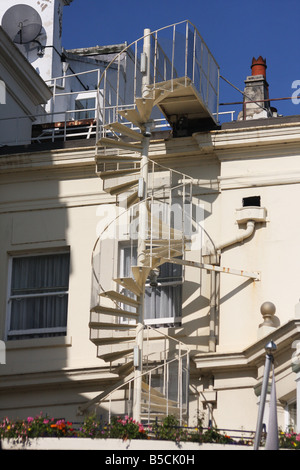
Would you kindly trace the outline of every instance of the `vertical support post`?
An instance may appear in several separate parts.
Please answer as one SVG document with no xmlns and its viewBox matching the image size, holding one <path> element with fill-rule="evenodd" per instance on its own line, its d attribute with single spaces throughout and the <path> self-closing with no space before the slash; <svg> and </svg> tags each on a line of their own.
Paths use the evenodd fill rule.
<svg viewBox="0 0 300 470">
<path fill-rule="evenodd" d="M 209 351 L 212 352 L 216 352 L 216 338 L 215 334 L 216 318 L 217 295 L 217 274 L 214 270 L 211 273 L 211 295 L 210 316 L 210 325 L 209 346 Z"/>
<path fill-rule="evenodd" d="M 143 74 L 142 79 L 142 96 L 143 98 L 147 97 L 148 91 L 148 85 L 150 85 L 151 60 L 151 30 L 149 29 L 145 29 L 144 32 L 143 55 L 144 54 L 146 60 L 145 67 L 146 65 L 146 70 Z"/>
<path fill-rule="evenodd" d="M 269 379 L 271 367 L 274 359 L 272 353 L 274 351 L 277 349 L 276 345 L 272 341 L 265 346 L 266 351 L 266 356 L 264 373 L 262 385 L 258 415 L 257 424 L 254 443 L 254 450 L 258 450 L 260 442 L 262 432 L 264 412 L 265 408 L 266 399 L 268 388 Z"/>
<path fill-rule="evenodd" d="M 54 123 L 55 119 L 55 104 L 56 100 L 57 84 L 57 80 L 55 77 L 54 81 L 53 90 L 53 94 L 51 104 L 51 108 L 52 120 Z"/>
<path fill-rule="evenodd" d="M 97 81 L 98 87 L 97 85 L 96 102 L 96 117 L 95 115 L 96 121 L 96 143 L 100 142 L 99 141 L 100 135 L 100 112 L 101 108 L 100 101 L 100 80 L 101 78 L 100 69 L 98 69 L 97 76 Z M 96 152 L 98 155 L 98 146 L 96 146 Z"/>
<path fill-rule="evenodd" d="M 146 202 L 148 186 L 148 169 L 149 161 L 148 157 L 150 138 L 151 135 L 149 126 L 146 123 L 142 147 L 143 145 L 141 156 L 141 168 L 140 177 L 143 182 L 144 192 L 141 198 L 141 202 L 139 206 L 140 211 L 139 216 L 138 245 L 138 252 L 137 254 L 138 266 L 143 267 L 143 261 L 145 246 L 145 242 L 148 231 L 148 223 L 147 202 Z M 133 413 L 133 418 L 139 423 L 141 419 L 141 398 L 142 384 L 143 362 L 144 319 L 144 301 L 145 287 L 144 285 L 140 297 L 140 305 L 138 311 L 139 315 L 138 324 L 136 330 L 136 343 L 139 353 L 139 360 L 135 370 L 134 390 Z M 151 38 L 149 29 L 144 29 L 144 42 L 143 51 L 146 57 L 146 70 L 142 80 L 142 94 L 144 98 L 148 91 L 147 87 L 150 83 L 150 68 L 151 46 Z"/>
</svg>

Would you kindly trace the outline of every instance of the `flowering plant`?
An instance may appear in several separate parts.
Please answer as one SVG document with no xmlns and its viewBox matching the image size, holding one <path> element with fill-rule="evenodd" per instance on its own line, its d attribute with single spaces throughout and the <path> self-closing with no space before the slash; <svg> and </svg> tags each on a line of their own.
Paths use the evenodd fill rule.
<svg viewBox="0 0 300 470">
<path fill-rule="evenodd" d="M 126 415 L 124 419 L 117 417 L 113 417 L 110 423 L 106 425 L 102 431 L 102 438 L 116 438 L 125 440 L 136 439 L 148 439 L 148 433 L 142 424 L 137 422 L 132 418 Z"/>
<path fill-rule="evenodd" d="M 148 434 L 143 425 L 139 423 L 127 416 L 123 419 L 119 417 L 113 417 L 111 422 L 102 427 L 100 422 L 93 416 L 87 417 L 80 429 L 76 430 L 73 428 L 73 424 L 63 419 L 52 419 L 45 417 L 41 414 L 35 417 L 29 417 L 24 420 L 17 420 L 13 421 L 8 418 L 4 418 L 0 425 L 0 439 L 12 439 L 17 442 L 26 443 L 30 438 L 51 437 L 73 437 L 96 438 L 116 438 L 125 440 L 132 439 L 148 439 Z"/>
<path fill-rule="evenodd" d="M 284 433 L 286 432 L 280 432 L 279 437 L 279 446 L 282 448 L 296 449 L 300 449 L 300 434 L 298 434 L 294 432 L 290 432 Z"/>
<path fill-rule="evenodd" d="M 41 414 L 35 417 L 29 417 L 24 420 L 18 420 L 14 421 L 5 417 L 0 425 L 0 439 L 13 439 L 16 441 L 25 443 L 29 438 L 44 437 L 71 437 L 76 435 L 71 422 L 67 422 L 63 419 L 57 420 L 47 418 Z"/>
</svg>

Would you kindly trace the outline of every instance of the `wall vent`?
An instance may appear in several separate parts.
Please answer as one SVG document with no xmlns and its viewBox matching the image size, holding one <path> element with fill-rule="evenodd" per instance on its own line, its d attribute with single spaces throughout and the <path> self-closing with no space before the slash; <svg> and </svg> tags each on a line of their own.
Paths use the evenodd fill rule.
<svg viewBox="0 0 300 470">
<path fill-rule="evenodd" d="M 243 203 L 243 207 L 260 207 L 261 205 L 261 200 L 260 196 L 250 196 L 252 197 L 247 197 L 243 198 L 242 203 Z"/>
</svg>

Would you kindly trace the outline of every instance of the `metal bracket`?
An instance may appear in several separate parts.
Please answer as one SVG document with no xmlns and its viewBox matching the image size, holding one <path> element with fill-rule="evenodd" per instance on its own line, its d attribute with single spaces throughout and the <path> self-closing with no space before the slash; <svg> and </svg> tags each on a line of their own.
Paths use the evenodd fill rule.
<svg viewBox="0 0 300 470">
<path fill-rule="evenodd" d="M 236 275 L 244 277 L 251 278 L 256 281 L 260 281 L 260 272 L 256 271 L 257 272 L 252 272 L 219 266 L 208 264 L 191 261 L 186 260 L 174 259 L 169 259 L 165 258 L 165 262 L 176 264 L 204 269 L 209 271 L 213 271 L 228 274 Z"/>
</svg>

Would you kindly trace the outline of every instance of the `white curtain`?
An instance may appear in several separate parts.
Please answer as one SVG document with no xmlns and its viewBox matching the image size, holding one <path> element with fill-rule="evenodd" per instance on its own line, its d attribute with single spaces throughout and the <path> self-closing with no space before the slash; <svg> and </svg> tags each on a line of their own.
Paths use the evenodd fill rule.
<svg viewBox="0 0 300 470">
<path fill-rule="evenodd" d="M 62 253 L 60 254 L 55 254 L 13 258 L 12 273 L 10 307 L 10 321 L 9 330 L 15 333 L 22 333 L 22 337 L 33 336 L 32 330 L 46 330 L 44 334 L 40 331 L 36 336 L 47 336 L 58 333 L 54 329 L 60 329 L 61 334 L 66 329 L 67 321 L 68 296 L 69 274 L 69 253 Z M 20 338 L 19 334 L 15 336 Z"/>
<path fill-rule="evenodd" d="M 182 303 L 182 266 L 169 263 L 166 263 L 159 267 L 160 272 L 157 280 L 159 285 L 155 288 L 148 286 L 146 287 L 145 296 L 145 320 L 149 320 L 167 318 L 173 319 L 181 317 Z M 137 260 L 137 252 L 136 248 L 125 247 L 123 250 L 123 276 L 132 276 L 131 270 L 131 266 L 136 264 Z"/>
<path fill-rule="evenodd" d="M 159 267 L 160 271 L 157 281 L 159 285 L 154 288 L 147 286 L 145 293 L 145 319 L 154 319 L 171 318 L 173 319 L 181 317 L 182 293 L 182 267 L 178 265 L 166 263 Z"/>
</svg>

